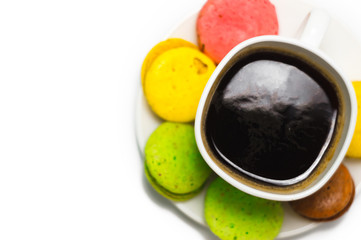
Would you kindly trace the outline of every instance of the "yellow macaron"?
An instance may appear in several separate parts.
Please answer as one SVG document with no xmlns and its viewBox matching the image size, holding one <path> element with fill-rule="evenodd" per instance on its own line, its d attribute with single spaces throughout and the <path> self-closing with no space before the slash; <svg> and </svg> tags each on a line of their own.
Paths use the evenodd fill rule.
<svg viewBox="0 0 361 240">
<path fill-rule="evenodd" d="M 196 45 L 190 42 L 180 38 L 169 38 L 156 44 L 148 53 L 145 58 L 142 65 L 141 72 L 141 77 L 142 87 L 144 83 L 145 76 L 149 68 L 157 57 L 168 50 L 180 47 L 188 47 L 196 49 L 198 48 Z"/>
<path fill-rule="evenodd" d="M 361 81 L 354 81 L 353 84 L 356 93 L 358 109 L 357 107 L 357 117 L 356 126 L 352 140 L 346 155 L 347 157 L 356 158 L 361 158 Z"/>
<path fill-rule="evenodd" d="M 180 47 L 168 50 L 158 56 L 152 63 L 146 73 L 143 85 L 145 96 L 152 110 L 160 117 L 165 120 L 177 122 L 192 122 L 195 118 L 196 112 L 199 101 L 204 88 L 209 78 L 215 69 L 215 65 L 211 59 L 197 49 L 186 47 Z"/>
</svg>

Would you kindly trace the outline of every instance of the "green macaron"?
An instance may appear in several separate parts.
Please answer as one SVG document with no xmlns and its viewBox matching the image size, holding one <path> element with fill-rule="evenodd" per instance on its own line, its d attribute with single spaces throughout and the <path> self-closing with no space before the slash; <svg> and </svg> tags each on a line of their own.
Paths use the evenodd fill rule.
<svg viewBox="0 0 361 240">
<path fill-rule="evenodd" d="M 272 201 L 252 196 L 245 193 L 235 188 L 220 178 L 216 178 L 208 187 L 205 199 L 205 219 L 210 228 L 213 233 L 223 240 L 270 240 L 275 238 L 278 234 L 281 228 L 283 222 L 284 212 L 280 202 Z"/>
<path fill-rule="evenodd" d="M 147 142 L 145 148 L 145 173 L 148 180 L 155 190 L 169 199 L 179 201 L 186 200 L 191 198 L 200 192 L 205 182 L 211 173 L 210 169 L 203 159 L 198 150 L 195 139 L 193 126 L 188 124 L 168 122 L 164 122 L 152 133 Z"/>
</svg>

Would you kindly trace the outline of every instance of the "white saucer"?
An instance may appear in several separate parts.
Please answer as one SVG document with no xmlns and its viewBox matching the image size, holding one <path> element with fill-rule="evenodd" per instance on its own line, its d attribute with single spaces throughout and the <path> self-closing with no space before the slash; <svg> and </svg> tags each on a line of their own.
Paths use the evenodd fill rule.
<svg viewBox="0 0 361 240">
<path fill-rule="evenodd" d="M 358 66 L 361 61 L 361 45 L 357 38 L 350 32 L 336 19 L 332 18 L 329 27 L 321 44 L 320 49 L 329 55 L 344 71 L 351 80 L 361 80 L 361 68 Z M 308 14 L 313 6 L 305 3 L 300 0 L 272 0 L 273 4 L 275 5 L 279 21 L 279 35 L 297 38 L 301 32 Z M 163 120 L 154 115 L 148 106 L 140 86 L 136 107 L 136 136 L 139 148 L 143 152 L 146 141 L 150 135 Z M 316 227 L 319 223 L 311 221 L 301 217 L 292 211 L 286 202 L 284 204 L 285 216 L 283 225 L 277 239 L 293 236 L 310 230 Z M 204 189 L 199 195 L 192 199 L 185 202 L 173 202 L 184 214 L 200 224 L 206 225 L 203 215 L 203 202 L 205 191 Z M 197 40 L 195 27 L 197 12 L 188 17 L 174 28 L 165 38 L 176 37 L 185 39 L 196 44 Z M 344 163 L 350 171 L 356 186 L 356 193 L 360 192 L 361 184 L 361 160 L 351 159 L 345 159 Z"/>
</svg>

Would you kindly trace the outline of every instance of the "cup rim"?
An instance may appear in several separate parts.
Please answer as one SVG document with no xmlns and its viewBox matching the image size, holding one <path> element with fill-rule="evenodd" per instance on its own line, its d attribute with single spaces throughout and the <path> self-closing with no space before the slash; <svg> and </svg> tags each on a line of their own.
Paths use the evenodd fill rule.
<svg viewBox="0 0 361 240">
<path fill-rule="evenodd" d="M 349 81 L 338 66 L 334 64 L 333 60 L 320 50 L 300 41 L 296 39 L 289 38 L 276 35 L 266 35 L 264 36 L 260 36 L 249 39 L 237 45 L 222 59 L 209 79 L 204 89 L 198 105 L 194 126 L 196 142 L 199 150 L 205 161 L 214 172 L 230 184 L 242 191 L 255 196 L 267 199 L 281 201 L 290 201 L 304 198 L 312 194 L 321 188 L 334 174 L 343 160 L 351 141 L 356 124 L 357 110 L 357 102 L 355 93 L 351 81 Z M 219 167 L 211 158 L 205 149 L 203 139 L 201 135 L 201 122 L 203 114 L 203 110 L 211 88 L 221 71 L 226 65 L 238 52 L 247 47 L 262 42 L 274 42 L 288 44 L 303 48 L 307 51 L 311 52 L 319 57 L 338 73 L 344 84 L 346 91 L 341 91 L 342 95 L 350 102 L 350 114 L 345 119 L 349 126 L 345 134 L 345 137 L 341 147 L 337 146 L 337 149 L 341 148 L 338 154 L 335 155 L 331 158 L 334 159 L 329 169 L 325 169 L 322 176 L 313 184 L 297 192 L 290 192 L 280 193 L 261 190 L 247 185 L 235 179 Z M 339 131 L 343 131 L 346 123 L 345 122 Z"/>
</svg>

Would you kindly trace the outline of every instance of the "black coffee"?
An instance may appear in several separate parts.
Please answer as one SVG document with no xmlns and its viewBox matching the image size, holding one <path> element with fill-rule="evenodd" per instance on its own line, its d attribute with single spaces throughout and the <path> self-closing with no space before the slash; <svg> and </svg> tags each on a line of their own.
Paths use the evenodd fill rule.
<svg viewBox="0 0 361 240">
<path fill-rule="evenodd" d="M 322 157 L 330 143 L 335 127 L 338 106 L 337 93 L 326 78 L 311 66 L 296 58 L 273 52 L 263 53 L 252 54 L 236 63 L 223 77 L 213 95 L 205 121 L 205 131 L 207 140 L 213 153 L 233 169 L 243 174 L 260 180 L 278 185 L 287 185 L 284 180 L 289 180 L 306 174 L 307 170 L 313 168 Z"/>
</svg>

